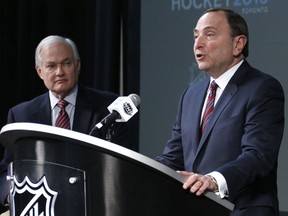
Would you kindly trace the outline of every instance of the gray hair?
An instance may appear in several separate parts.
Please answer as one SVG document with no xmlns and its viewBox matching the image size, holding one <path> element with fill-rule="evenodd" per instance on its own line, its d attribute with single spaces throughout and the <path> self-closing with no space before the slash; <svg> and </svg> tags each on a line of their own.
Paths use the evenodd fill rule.
<svg viewBox="0 0 288 216">
<path fill-rule="evenodd" d="M 35 52 L 35 65 L 40 67 L 42 65 L 41 52 L 43 49 L 45 47 L 53 43 L 58 42 L 63 43 L 68 45 L 72 48 L 73 52 L 73 57 L 75 62 L 76 62 L 81 59 L 80 58 L 77 48 L 75 44 L 71 39 L 60 36 L 55 35 L 51 35 L 41 40 L 41 41 L 38 45 Z"/>
</svg>

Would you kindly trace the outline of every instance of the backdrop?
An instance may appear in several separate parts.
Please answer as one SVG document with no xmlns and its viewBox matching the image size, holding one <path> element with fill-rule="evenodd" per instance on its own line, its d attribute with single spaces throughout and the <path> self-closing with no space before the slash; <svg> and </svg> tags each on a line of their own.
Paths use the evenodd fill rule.
<svg viewBox="0 0 288 216">
<path fill-rule="evenodd" d="M 193 30 L 200 15 L 205 10 L 211 7 L 228 7 L 234 9 L 244 16 L 248 23 L 250 31 L 250 53 L 248 60 L 253 66 L 276 77 L 283 85 L 286 96 L 288 95 L 288 79 L 286 54 L 288 49 L 288 42 L 286 36 L 287 30 L 288 15 L 287 11 L 288 5 L 288 0 L 207 0 L 203 1 L 199 0 L 142 0 L 141 5 L 141 94 L 142 101 L 140 113 L 140 152 L 153 158 L 157 155 L 162 153 L 165 144 L 170 137 L 172 125 L 176 117 L 176 113 L 179 99 L 181 94 L 190 82 L 195 82 L 203 76 L 203 73 L 199 71 L 193 56 Z M 288 131 L 286 126 L 280 152 L 278 176 L 280 205 L 282 211 L 288 211 L 288 191 L 287 187 L 288 177 Z M 288 113 L 287 101 L 285 111 Z"/>
</svg>

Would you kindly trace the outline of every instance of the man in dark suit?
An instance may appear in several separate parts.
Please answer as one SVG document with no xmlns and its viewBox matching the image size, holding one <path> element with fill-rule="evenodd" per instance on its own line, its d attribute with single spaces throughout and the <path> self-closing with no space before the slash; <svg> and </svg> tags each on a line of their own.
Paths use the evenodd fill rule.
<svg viewBox="0 0 288 216">
<path fill-rule="evenodd" d="M 17 105 L 9 110 L 8 117 L 8 123 L 19 122 L 26 122 L 39 123 L 49 125 L 56 126 L 56 121 L 60 109 L 57 105 L 58 101 L 63 100 L 67 101 L 66 111 L 70 119 L 69 128 L 78 132 L 89 134 L 96 123 L 100 122 L 105 116 L 109 114 L 107 107 L 118 97 L 116 94 L 88 88 L 78 84 L 78 78 L 80 71 L 80 58 L 76 46 L 72 40 L 58 36 L 48 36 L 42 40 L 36 48 L 35 57 L 36 70 L 39 76 L 43 81 L 49 91 L 31 100 Z M 125 147 L 130 148 L 125 124 L 116 123 L 111 127 L 101 128 L 101 130 L 95 130 L 92 135 L 105 140 L 108 136 L 110 141 Z M 1 162 L 0 196 L 2 205 L 6 200 L 9 190 L 9 185 L 6 180 L 7 170 L 7 166 L 13 159 L 13 155 L 6 150 L 4 158 Z"/>
<path fill-rule="evenodd" d="M 206 190 L 213 191 L 221 197 L 229 200 L 234 203 L 235 207 L 231 215 L 272 216 L 279 214 L 277 191 L 277 161 L 284 128 L 284 94 L 280 83 L 274 78 L 250 66 L 245 59 L 248 55 L 248 28 L 244 19 L 232 10 L 221 8 L 207 10 L 200 18 L 194 30 L 194 54 L 200 70 L 206 71 L 210 78 L 190 85 L 183 94 L 180 100 L 177 117 L 172 130 L 172 136 L 165 147 L 162 155 L 155 158 L 160 162 L 176 170 L 187 178 L 182 187 L 199 196 L 203 194 Z M 208 87 L 212 81 L 216 83 L 216 96 L 214 95 L 212 100 L 208 99 L 209 92 Z M 204 117 L 205 104 L 208 100 L 210 105 L 210 116 Z M 202 124 L 206 124 L 205 129 Z"/>
</svg>

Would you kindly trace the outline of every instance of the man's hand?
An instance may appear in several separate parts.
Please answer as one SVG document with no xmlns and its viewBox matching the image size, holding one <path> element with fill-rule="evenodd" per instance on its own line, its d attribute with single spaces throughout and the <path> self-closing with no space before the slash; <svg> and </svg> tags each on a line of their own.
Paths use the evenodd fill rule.
<svg viewBox="0 0 288 216">
<path fill-rule="evenodd" d="M 190 192 L 195 194 L 198 196 L 202 195 L 206 190 L 208 190 L 214 192 L 218 191 L 218 186 L 216 182 L 210 176 L 206 175 L 202 175 L 191 172 L 182 171 L 178 171 L 176 172 L 186 177 L 186 180 L 184 184 L 183 183 L 183 188 L 186 189 L 190 188 Z"/>
</svg>

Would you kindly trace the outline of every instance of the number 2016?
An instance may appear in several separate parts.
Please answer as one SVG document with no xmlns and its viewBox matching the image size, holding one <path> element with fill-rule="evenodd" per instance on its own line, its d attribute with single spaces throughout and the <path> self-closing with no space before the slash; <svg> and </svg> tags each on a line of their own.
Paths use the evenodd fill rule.
<svg viewBox="0 0 288 216">
<path fill-rule="evenodd" d="M 234 0 L 234 4 L 233 5 L 237 7 L 246 6 L 248 6 L 254 3 L 256 5 L 261 4 L 265 4 L 270 0 Z"/>
</svg>

